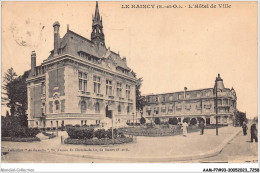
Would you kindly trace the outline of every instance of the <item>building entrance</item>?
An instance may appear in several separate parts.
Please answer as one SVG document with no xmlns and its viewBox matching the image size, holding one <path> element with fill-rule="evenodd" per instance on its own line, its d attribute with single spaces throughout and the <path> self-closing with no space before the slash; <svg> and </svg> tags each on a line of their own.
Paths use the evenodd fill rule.
<svg viewBox="0 0 260 173">
<path fill-rule="evenodd" d="M 206 125 L 210 125 L 210 118 L 206 118 Z"/>
<path fill-rule="evenodd" d="M 112 110 L 109 110 L 108 105 L 106 107 L 106 117 L 111 118 L 112 118 Z"/>
</svg>

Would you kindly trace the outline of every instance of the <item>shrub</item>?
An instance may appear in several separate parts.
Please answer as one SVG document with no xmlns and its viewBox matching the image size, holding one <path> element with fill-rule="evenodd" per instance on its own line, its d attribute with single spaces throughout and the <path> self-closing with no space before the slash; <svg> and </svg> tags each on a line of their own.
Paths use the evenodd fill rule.
<svg viewBox="0 0 260 173">
<path fill-rule="evenodd" d="M 6 141 L 21 142 L 28 142 L 39 141 L 41 140 L 37 137 L 33 137 L 19 138 L 4 137 L 3 136 L 2 141 Z"/>
<path fill-rule="evenodd" d="M 121 138 L 126 138 L 123 132 L 118 132 L 118 137 Z"/>
<path fill-rule="evenodd" d="M 94 132 L 94 136 L 98 138 L 99 139 L 106 138 L 106 131 L 103 129 L 99 129 Z"/>
<path fill-rule="evenodd" d="M 73 127 L 69 128 L 66 130 L 70 138 L 75 139 L 90 139 L 94 137 L 94 129 L 92 128 L 80 128 Z"/>
<path fill-rule="evenodd" d="M 155 118 L 155 124 L 158 124 L 156 125 L 160 124 L 160 120 L 157 116 L 157 118 Z"/>
<path fill-rule="evenodd" d="M 149 123 L 145 125 L 147 126 L 145 127 L 149 128 L 153 128 L 155 126 L 151 123 Z"/>
<path fill-rule="evenodd" d="M 205 122 L 205 120 L 203 118 L 199 117 L 198 118 L 197 117 L 199 124 L 202 120 L 204 124 Z"/>
<path fill-rule="evenodd" d="M 190 122 L 191 125 L 196 125 L 197 124 L 197 120 L 194 118 L 192 118 Z"/>
<path fill-rule="evenodd" d="M 111 128 L 106 131 L 106 136 L 107 138 L 112 139 L 112 129 Z M 114 129 L 113 132 L 114 138 L 117 138 L 118 133 L 117 129 Z"/>
<path fill-rule="evenodd" d="M 8 137 L 9 135 L 9 131 L 5 128 L 2 127 L 1 132 L 1 136 L 4 137 Z"/>
<path fill-rule="evenodd" d="M 41 131 L 37 128 L 33 128 L 21 127 L 19 127 L 3 126 L 2 129 L 2 137 L 6 137 L 21 138 L 36 137 L 36 135 Z"/>
<path fill-rule="evenodd" d="M 169 118 L 169 124 L 176 125 L 178 124 L 178 119 L 174 117 L 175 118 Z"/>
<path fill-rule="evenodd" d="M 39 132 L 40 134 L 40 130 L 37 128 L 25 128 L 24 130 L 24 134 L 25 133 L 27 137 L 35 137 Z"/>
<path fill-rule="evenodd" d="M 142 124 L 145 124 L 146 122 L 146 120 L 143 116 L 140 120 L 141 125 Z"/>
<path fill-rule="evenodd" d="M 84 145 L 110 145 L 114 143 L 115 144 L 120 144 L 133 142 L 133 139 L 128 137 L 124 138 L 117 138 L 113 141 L 112 139 L 73 139 L 69 138 L 65 139 L 64 143 L 67 144 Z"/>
<path fill-rule="evenodd" d="M 169 124 L 168 121 L 161 121 L 160 124 L 163 125 L 168 125 Z"/>
<path fill-rule="evenodd" d="M 183 122 L 189 123 L 190 119 L 189 118 L 185 118 L 184 117 Z"/>
<path fill-rule="evenodd" d="M 80 125 L 78 124 L 76 124 L 75 127 L 80 127 Z"/>
<path fill-rule="evenodd" d="M 73 125 L 71 124 L 67 124 L 66 126 L 65 124 L 65 129 L 67 129 L 73 127 Z"/>
</svg>

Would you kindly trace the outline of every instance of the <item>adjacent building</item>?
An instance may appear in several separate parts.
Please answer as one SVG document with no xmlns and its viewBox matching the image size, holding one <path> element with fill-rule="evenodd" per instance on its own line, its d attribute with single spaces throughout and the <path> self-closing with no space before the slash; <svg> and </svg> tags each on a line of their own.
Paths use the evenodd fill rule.
<svg viewBox="0 0 260 173">
<path fill-rule="evenodd" d="M 50 53 L 49 57 L 42 62 L 40 66 L 36 66 L 36 54 L 34 50 L 31 55 L 31 69 L 30 74 L 27 80 L 28 108 L 28 123 L 29 127 L 37 127 L 41 128 L 66 126 L 68 124 L 76 125 L 77 124 L 81 125 L 100 124 L 105 123 L 106 117 L 111 117 L 110 109 L 117 123 L 125 124 L 132 119 L 133 112 L 136 112 L 135 94 L 136 78 L 127 64 L 126 58 L 119 55 L 106 47 L 102 21 L 99 11 L 98 3 L 97 2 L 94 16 L 93 14 L 91 39 L 88 39 L 72 31 L 67 26 L 67 33 L 61 38 L 59 33 L 60 23 L 56 21 L 53 25 L 54 33 L 54 48 Z"/>
<path fill-rule="evenodd" d="M 169 121 L 170 118 L 177 118 L 179 122 L 183 122 L 185 118 L 189 121 L 194 117 L 197 121 L 202 117 L 207 124 L 216 124 L 216 107 L 217 111 L 218 119 L 217 117 L 218 124 L 232 124 L 234 119 L 237 112 L 237 100 L 236 93 L 234 89 L 225 88 L 222 77 L 221 79 L 219 74 L 215 81 L 214 87 L 195 90 L 189 90 L 185 87 L 183 91 L 170 93 L 158 94 L 151 94 L 145 96 L 146 104 L 143 109 L 143 117 L 149 120 L 154 121 L 154 119 L 158 117 L 162 121 Z M 217 95 L 215 94 L 217 90 Z"/>
</svg>

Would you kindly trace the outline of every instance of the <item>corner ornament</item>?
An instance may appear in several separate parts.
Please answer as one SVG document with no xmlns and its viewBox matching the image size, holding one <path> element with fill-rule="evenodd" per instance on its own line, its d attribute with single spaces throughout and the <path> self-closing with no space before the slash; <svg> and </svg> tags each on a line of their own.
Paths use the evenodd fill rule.
<svg viewBox="0 0 260 173">
<path fill-rule="evenodd" d="M 60 97 L 60 93 L 56 92 L 53 94 L 53 99 L 58 99 Z"/>
</svg>

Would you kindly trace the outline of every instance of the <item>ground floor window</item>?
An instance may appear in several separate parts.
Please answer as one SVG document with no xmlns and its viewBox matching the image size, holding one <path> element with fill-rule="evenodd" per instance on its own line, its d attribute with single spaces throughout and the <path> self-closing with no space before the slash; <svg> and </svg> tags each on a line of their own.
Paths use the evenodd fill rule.
<svg viewBox="0 0 260 173">
<path fill-rule="evenodd" d="M 121 107 L 119 103 L 118 108 L 118 114 L 121 114 Z"/>
<path fill-rule="evenodd" d="M 87 102 L 83 101 L 81 103 L 81 113 L 86 113 L 86 103 Z"/>
<path fill-rule="evenodd" d="M 95 112 L 98 113 L 100 112 L 100 106 L 99 102 L 96 102 L 95 107 Z"/>
<path fill-rule="evenodd" d="M 227 123 L 227 117 L 223 117 L 223 123 Z"/>
</svg>

